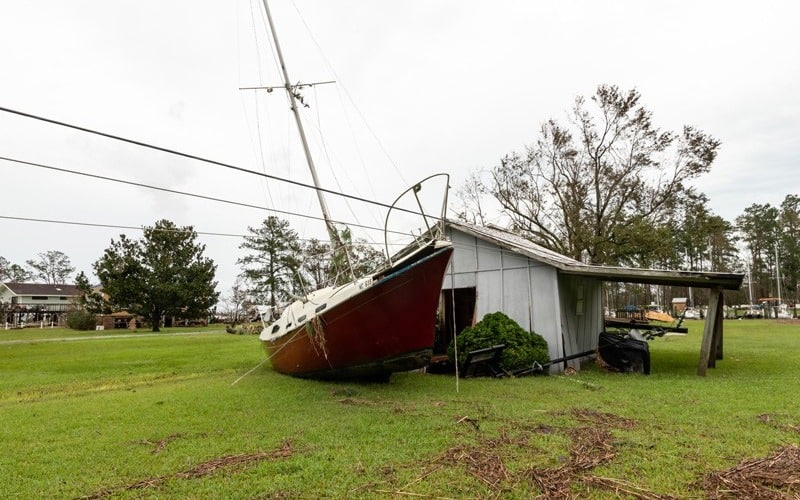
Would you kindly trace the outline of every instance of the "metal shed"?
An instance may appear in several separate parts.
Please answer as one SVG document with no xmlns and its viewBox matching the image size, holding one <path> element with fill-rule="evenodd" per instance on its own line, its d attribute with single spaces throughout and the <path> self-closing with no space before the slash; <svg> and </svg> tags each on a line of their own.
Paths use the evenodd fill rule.
<svg viewBox="0 0 800 500">
<path fill-rule="evenodd" d="M 743 274 L 659 270 L 589 265 L 554 252 L 504 229 L 446 221 L 446 234 L 454 244 L 454 253 L 443 283 L 442 315 L 444 319 L 444 329 L 436 345 L 445 347 L 454 334 L 473 324 L 489 312 L 502 311 L 522 326 L 543 336 L 548 343 L 551 358 L 561 358 L 597 348 L 598 335 L 604 328 L 602 285 L 603 281 L 688 286 L 712 289 L 711 300 L 706 327 L 698 372 L 702 374 L 722 356 L 722 289 L 740 289 L 743 278 Z M 578 369 L 580 360 L 572 360 L 567 365 Z M 563 370 L 563 364 L 550 369 Z"/>
</svg>

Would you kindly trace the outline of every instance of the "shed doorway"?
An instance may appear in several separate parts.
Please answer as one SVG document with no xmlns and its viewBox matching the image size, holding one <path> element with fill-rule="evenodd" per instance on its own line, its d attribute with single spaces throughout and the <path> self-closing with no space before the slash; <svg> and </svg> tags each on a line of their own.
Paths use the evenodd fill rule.
<svg viewBox="0 0 800 500">
<path fill-rule="evenodd" d="M 476 287 L 468 287 L 469 288 L 445 289 L 442 293 L 442 302 L 440 306 L 440 321 L 436 333 L 433 352 L 434 356 L 447 354 L 447 349 L 455 334 L 473 325 L 475 320 Z"/>
</svg>

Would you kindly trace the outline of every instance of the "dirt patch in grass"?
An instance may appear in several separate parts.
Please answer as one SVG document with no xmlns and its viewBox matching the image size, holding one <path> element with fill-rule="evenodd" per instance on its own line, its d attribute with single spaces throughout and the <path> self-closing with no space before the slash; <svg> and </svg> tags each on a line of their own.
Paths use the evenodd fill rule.
<svg viewBox="0 0 800 500">
<path fill-rule="evenodd" d="M 192 479 L 209 475 L 220 469 L 225 469 L 271 459 L 286 458 L 292 455 L 294 451 L 290 443 L 286 441 L 281 447 L 275 450 L 248 454 L 229 455 L 213 459 L 199 464 L 187 470 L 168 475 L 143 479 L 127 485 L 103 489 L 81 498 L 88 500 L 102 499 L 124 491 L 140 490 L 157 487 L 170 480 L 177 479 Z"/>
<path fill-rule="evenodd" d="M 745 460 L 732 468 L 719 472 L 714 472 L 706 476 L 701 485 L 708 499 L 734 498 L 769 499 L 800 498 L 800 448 L 790 445 L 765 458 Z"/>
</svg>

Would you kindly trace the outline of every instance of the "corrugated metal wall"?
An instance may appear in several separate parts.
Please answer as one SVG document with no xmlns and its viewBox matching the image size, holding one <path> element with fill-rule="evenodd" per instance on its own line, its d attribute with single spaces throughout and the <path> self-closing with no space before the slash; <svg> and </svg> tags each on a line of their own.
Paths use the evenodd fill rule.
<svg viewBox="0 0 800 500">
<path fill-rule="evenodd" d="M 476 319 L 480 320 L 485 314 L 502 311 L 522 326 L 543 336 L 548 343 L 551 358 L 563 356 L 561 309 L 558 290 L 558 276 L 555 268 L 510 251 L 506 251 L 494 244 L 451 229 L 448 235 L 453 243 L 455 250 L 444 281 L 444 289 L 476 287 Z"/>
<path fill-rule="evenodd" d="M 602 283 L 594 278 L 564 275 L 558 277 L 559 285 L 564 351 L 560 356 L 566 356 L 596 349 L 600 331 L 603 327 L 602 294 Z M 571 367 L 579 368 L 579 359 L 567 363 Z"/>
</svg>

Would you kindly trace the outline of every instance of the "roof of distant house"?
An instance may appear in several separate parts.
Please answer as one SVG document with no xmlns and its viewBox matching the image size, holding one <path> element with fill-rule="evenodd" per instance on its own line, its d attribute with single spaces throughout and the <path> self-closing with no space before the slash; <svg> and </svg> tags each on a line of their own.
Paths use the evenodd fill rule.
<svg viewBox="0 0 800 500">
<path fill-rule="evenodd" d="M 81 294 L 76 285 L 68 284 L 49 284 L 27 283 L 12 283 L 3 283 L 11 292 L 18 296 L 26 295 L 49 296 L 75 296 Z"/>
</svg>

